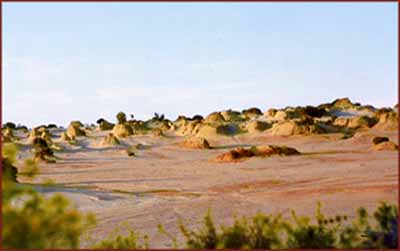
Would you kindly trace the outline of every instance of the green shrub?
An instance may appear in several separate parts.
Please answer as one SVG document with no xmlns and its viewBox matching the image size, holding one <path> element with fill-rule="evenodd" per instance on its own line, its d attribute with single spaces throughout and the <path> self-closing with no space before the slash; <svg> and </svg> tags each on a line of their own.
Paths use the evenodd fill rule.
<svg viewBox="0 0 400 251">
<path fill-rule="evenodd" d="M 16 129 L 16 127 L 15 123 L 11 122 L 6 122 L 8 123 L 3 124 L 2 128 L 5 128 Z"/>
<path fill-rule="evenodd" d="M 204 225 L 202 228 L 196 231 L 191 231 L 187 230 L 185 226 L 181 222 L 180 226 L 181 232 L 186 239 L 186 244 L 187 248 L 202 249 L 213 249 L 217 248 L 219 240 L 220 239 L 217 233 L 216 227 L 214 225 L 211 214 L 209 210 L 203 221 Z"/>
<path fill-rule="evenodd" d="M 119 124 L 123 124 L 126 123 L 126 117 L 125 113 L 121 112 L 119 112 L 116 116 L 117 120 Z"/>
<path fill-rule="evenodd" d="M 2 146 L 2 180 L 7 181 L 17 182 L 17 178 L 18 170 L 13 164 L 16 160 L 17 149 L 16 145 L 11 143 L 12 144 L 7 144 Z"/>
<path fill-rule="evenodd" d="M 274 217 L 261 214 L 256 214 L 250 221 L 244 217 L 241 219 L 236 219 L 232 227 L 222 227 L 221 241 L 218 247 L 221 248 L 250 249 L 264 249 L 279 248 L 281 245 L 280 235 L 282 234 L 282 226 L 281 216 Z"/>
<path fill-rule="evenodd" d="M 94 224 L 95 220 L 92 214 L 83 215 L 70 205 L 68 200 L 61 195 L 55 195 L 51 198 L 47 199 L 28 186 L 21 186 L 7 179 L 2 179 L 2 244 L 4 248 L 23 249 L 27 249 L 34 248 L 38 249 L 51 248 L 78 248 L 80 238 L 85 229 Z M 3 147 L 3 159 L 7 158 L 11 165 L 15 164 L 16 149 L 11 147 Z M 33 164 L 27 160 L 26 165 Z"/>
<path fill-rule="evenodd" d="M 347 222 L 349 218 L 345 215 L 337 215 L 333 217 L 327 217 L 323 215 L 318 204 L 316 213 L 313 219 L 305 216 L 299 216 L 292 210 L 292 220 L 283 220 L 280 215 L 275 217 L 270 215 L 257 214 L 250 218 L 243 217 L 239 219 L 237 217 L 232 226 L 227 227 L 221 226 L 218 230 L 213 221 L 209 211 L 203 219 L 203 226 L 195 230 L 189 230 L 181 223 L 180 228 L 185 241 L 186 248 L 203 249 L 310 249 L 361 248 L 365 249 L 376 248 L 396 249 L 398 240 L 397 234 L 398 226 L 398 213 L 396 205 L 388 205 L 382 202 L 373 215 L 376 224 L 369 224 L 370 217 L 364 208 L 359 208 L 357 212 L 357 218 L 351 223 Z M 174 245 L 176 245 L 176 237 L 169 235 L 167 236 L 174 241 Z"/>
<path fill-rule="evenodd" d="M 384 248 L 397 249 L 398 245 L 398 214 L 397 207 L 393 205 L 389 205 L 383 202 L 382 202 L 379 208 L 374 212 L 373 216 L 376 222 L 375 226 L 368 226 L 365 232 L 367 238 L 362 245 L 367 248 Z"/>
<path fill-rule="evenodd" d="M 46 140 L 42 139 L 43 138 L 36 137 L 33 142 L 33 150 L 34 158 L 37 160 L 43 160 L 49 162 L 54 162 L 55 160 L 53 151 L 48 144 Z"/>
<path fill-rule="evenodd" d="M 293 210 L 292 215 L 295 224 L 287 223 L 285 224 L 285 228 L 288 236 L 286 244 L 287 248 L 303 249 L 307 248 L 318 249 L 324 248 L 329 249 L 335 248 L 336 238 L 335 234 L 337 229 L 337 225 L 332 228 L 332 224 L 341 224 L 331 219 L 327 219 L 320 211 L 320 205 L 318 205 L 317 210 L 315 217 L 316 219 L 316 223 L 311 223 L 311 218 L 303 216 L 299 217 Z"/>
<path fill-rule="evenodd" d="M 105 239 L 94 245 L 93 248 L 98 249 L 147 249 L 148 247 L 148 239 L 147 235 L 142 236 L 137 232 L 132 230 L 128 230 L 128 235 L 124 236 L 119 234 L 116 234 L 112 235 L 107 239 Z M 117 233 L 120 231 L 118 230 L 117 229 Z"/>
</svg>

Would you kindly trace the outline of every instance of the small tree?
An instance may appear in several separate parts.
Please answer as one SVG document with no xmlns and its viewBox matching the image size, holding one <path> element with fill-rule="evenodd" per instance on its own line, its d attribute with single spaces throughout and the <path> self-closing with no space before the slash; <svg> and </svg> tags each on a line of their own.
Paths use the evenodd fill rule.
<svg viewBox="0 0 400 251">
<path fill-rule="evenodd" d="M 125 112 L 124 114 L 121 110 L 121 112 L 119 112 L 116 116 L 118 123 L 121 124 L 126 123 L 126 117 Z"/>
<path fill-rule="evenodd" d="M 4 124 L 3 127 L 3 128 L 7 128 L 16 129 L 16 127 L 15 123 L 11 122 L 8 122 Z"/>
<path fill-rule="evenodd" d="M 2 245 L 4 248 L 21 249 L 46 249 L 65 248 L 74 249 L 79 248 L 79 241 L 84 230 L 93 225 L 95 221 L 94 215 L 91 214 L 83 215 L 70 205 L 68 200 L 61 195 L 55 195 L 47 199 L 33 189 L 28 186 L 18 186 L 10 179 L 5 179 L 3 175 L 2 184 Z M 2 153 L 3 157 L 10 165 L 15 165 L 17 150 L 14 145 L 3 145 Z M 27 161 L 26 165 L 34 165 L 34 162 Z"/>
<path fill-rule="evenodd" d="M 44 160 L 48 162 L 53 162 L 55 161 L 54 157 L 54 153 L 52 149 L 50 147 L 45 139 L 37 137 L 37 138 L 34 139 L 33 144 L 33 151 L 35 159 L 42 160 Z"/>
</svg>

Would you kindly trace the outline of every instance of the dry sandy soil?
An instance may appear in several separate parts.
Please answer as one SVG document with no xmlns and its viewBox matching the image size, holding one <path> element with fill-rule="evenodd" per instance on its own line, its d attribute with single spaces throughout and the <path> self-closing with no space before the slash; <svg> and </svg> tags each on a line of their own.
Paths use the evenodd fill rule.
<svg viewBox="0 0 400 251">
<path fill-rule="evenodd" d="M 291 209 L 301 214 L 313 214 L 318 201 L 322 202 L 322 209 L 328 216 L 338 213 L 354 216 L 355 210 L 362 205 L 372 211 L 382 200 L 397 204 L 398 192 L 398 151 L 373 151 L 372 146 L 373 135 L 389 136 L 393 142 L 398 143 L 398 132 L 383 132 L 371 130 L 348 139 L 341 139 L 339 134 L 281 137 L 270 135 L 266 132 L 255 134 L 246 134 L 233 137 L 223 136 L 209 142 L 217 149 L 192 150 L 179 147 L 175 143 L 181 141 L 183 137 L 171 136 L 164 137 L 146 136 L 131 136 L 122 140 L 122 146 L 101 148 L 96 145 L 107 132 L 95 132 L 84 138 L 80 138 L 78 146 L 71 146 L 64 143 L 65 150 L 55 153 L 60 159 L 54 164 L 41 164 L 41 173 L 33 180 L 21 180 L 26 182 L 39 184 L 48 180 L 54 181 L 58 186 L 48 187 L 36 186 L 38 190 L 47 195 L 61 192 L 72 200 L 83 211 L 91 211 L 97 213 L 98 225 L 92 232 L 94 240 L 110 235 L 122 222 L 128 222 L 131 227 L 149 235 L 152 248 L 168 248 L 171 242 L 157 231 L 157 224 L 162 223 L 168 231 L 174 234 L 178 233 L 179 218 L 188 221 L 189 226 L 195 227 L 210 207 L 216 222 L 228 224 L 234 215 L 251 215 L 257 212 L 272 213 L 282 213 L 288 217 Z M 303 154 L 296 156 L 280 156 L 263 158 L 255 157 L 239 163 L 220 163 L 213 161 L 217 155 L 238 146 L 259 145 L 264 144 L 284 145 L 298 149 Z M 127 146 L 137 143 L 148 145 L 147 149 L 139 150 L 136 157 L 129 157 L 124 150 Z M 30 153 L 22 151 L 20 158 L 26 157 Z"/>
</svg>

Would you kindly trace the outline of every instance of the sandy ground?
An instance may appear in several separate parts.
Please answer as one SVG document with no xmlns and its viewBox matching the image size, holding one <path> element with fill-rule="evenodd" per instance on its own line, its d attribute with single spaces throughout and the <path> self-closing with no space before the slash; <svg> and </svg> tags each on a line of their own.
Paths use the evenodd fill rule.
<svg viewBox="0 0 400 251">
<path fill-rule="evenodd" d="M 47 195 L 60 192 L 66 195 L 83 211 L 92 211 L 97 215 L 98 225 L 92 230 L 93 238 L 97 240 L 109 235 L 119 224 L 126 222 L 134 229 L 150 235 L 151 248 L 169 248 L 170 241 L 157 232 L 157 224 L 162 223 L 168 231 L 174 234 L 178 234 L 178 218 L 187 221 L 189 226 L 196 226 L 210 207 L 216 223 L 230 223 L 233 215 L 251 215 L 257 212 L 289 214 L 292 208 L 299 214 L 313 214 L 318 201 L 322 202 L 323 211 L 328 215 L 343 214 L 353 216 L 357 208 L 363 206 L 372 211 L 382 200 L 397 204 L 398 192 L 398 151 L 372 151 L 372 135 L 387 135 L 398 144 L 398 132 L 369 131 L 344 140 L 335 134 L 285 137 L 272 136 L 267 133 L 249 134 L 233 137 L 221 137 L 209 142 L 217 149 L 203 150 L 193 150 L 181 148 L 173 143 L 181 141 L 183 137 L 132 136 L 122 141 L 122 146 L 100 148 L 97 144 L 107 132 L 95 132 L 88 137 L 79 139 L 79 146 L 72 147 L 65 145 L 66 149 L 55 154 L 60 160 L 52 164 L 41 164 L 41 173 L 33 180 L 22 180 L 31 183 L 40 183 L 52 179 L 59 187 L 47 187 L 36 186 L 38 190 Z M 217 155 L 237 146 L 261 145 L 274 144 L 294 147 L 304 154 L 299 156 L 252 158 L 239 163 L 218 163 L 213 160 Z M 150 145 L 148 149 L 138 151 L 137 156 L 129 158 L 124 150 L 127 145 L 132 145 L 138 143 Z M 28 152 L 22 150 L 21 157 L 27 156 Z M 83 246 L 88 245 L 84 240 Z"/>
</svg>

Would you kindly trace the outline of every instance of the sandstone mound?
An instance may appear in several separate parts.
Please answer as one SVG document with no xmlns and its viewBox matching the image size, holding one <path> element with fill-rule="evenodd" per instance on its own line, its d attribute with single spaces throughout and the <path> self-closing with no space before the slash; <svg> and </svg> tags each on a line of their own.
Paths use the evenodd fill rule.
<svg viewBox="0 0 400 251">
<path fill-rule="evenodd" d="M 348 124 L 347 126 L 352 129 L 367 128 L 371 128 L 376 122 L 374 119 L 367 116 L 359 116 L 349 119 Z"/>
<path fill-rule="evenodd" d="M 265 157 L 273 155 L 287 156 L 290 155 L 298 155 L 301 153 L 294 148 L 283 146 L 267 145 L 265 146 L 258 146 L 249 148 L 245 148 L 241 147 L 231 150 L 230 151 L 217 156 L 216 159 L 219 162 L 233 162 L 242 161 L 248 158 L 256 156 L 259 157 Z"/>
<path fill-rule="evenodd" d="M 312 120 L 312 117 L 306 114 L 305 110 L 302 108 L 287 108 L 284 110 L 277 110 L 272 118 L 272 120 L 278 121 L 291 120 Z"/>
<path fill-rule="evenodd" d="M 119 138 L 124 138 L 129 136 L 133 134 L 133 132 L 132 127 L 125 123 L 121 124 L 116 124 L 114 127 L 112 132 L 113 134 L 114 135 Z"/>
<path fill-rule="evenodd" d="M 206 139 L 199 137 L 193 137 L 191 138 L 178 143 L 179 146 L 187 148 L 196 149 L 209 149 L 211 148 L 209 143 Z"/>
<path fill-rule="evenodd" d="M 179 128 L 187 124 L 188 122 L 189 124 L 189 119 L 188 119 L 184 116 L 180 115 L 182 116 L 178 116 L 178 118 L 173 122 L 173 126 L 174 124 L 175 129 Z"/>
<path fill-rule="evenodd" d="M 45 140 L 48 144 L 52 144 L 52 136 L 50 132 L 44 127 L 40 126 L 40 127 L 33 128 L 29 134 L 28 139 L 29 144 L 33 144 L 34 140 L 37 138 L 41 138 Z"/>
<path fill-rule="evenodd" d="M 145 134 L 147 131 L 148 130 L 144 122 L 142 121 L 134 121 L 129 123 L 132 129 L 134 134 Z"/>
<path fill-rule="evenodd" d="M 270 124 L 266 122 L 259 121 L 253 120 L 254 121 L 250 121 L 247 125 L 246 128 L 249 133 L 254 133 L 261 132 L 269 128 L 270 128 Z"/>
<path fill-rule="evenodd" d="M 335 100 L 331 103 L 331 104 L 333 108 L 340 109 L 344 109 L 353 108 L 354 106 L 354 105 L 350 100 L 349 98 L 340 98 Z"/>
<path fill-rule="evenodd" d="M 152 131 L 152 135 L 158 137 L 166 136 L 164 134 L 164 131 L 160 128 L 154 128 Z"/>
<path fill-rule="evenodd" d="M 171 121 L 167 120 L 161 120 L 163 121 L 158 121 L 154 126 L 161 129 L 163 132 L 168 131 L 172 128 L 173 123 Z"/>
<path fill-rule="evenodd" d="M 210 138 L 214 138 L 220 136 L 232 136 L 240 132 L 240 129 L 238 125 L 231 123 L 233 124 L 221 124 L 217 125 L 213 124 L 202 124 L 199 128 L 197 133 L 196 134 L 197 137 L 202 137 L 207 139 Z"/>
<path fill-rule="evenodd" d="M 71 121 L 70 124 L 71 125 L 74 127 L 77 127 L 80 128 L 85 126 L 79 121 Z"/>
<path fill-rule="evenodd" d="M 197 133 L 199 129 L 202 124 L 199 120 L 190 121 L 188 120 L 180 120 L 176 125 L 176 133 L 179 135 L 183 136 L 188 135 L 192 135 Z"/>
<path fill-rule="evenodd" d="M 380 144 L 380 143 L 389 141 L 389 138 L 387 137 L 374 137 L 373 140 L 373 144 L 375 145 Z"/>
<path fill-rule="evenodd" d="M 71 122 L 67 129 L 67 135 L 70 137 L 75 137 L 86 136 L 86 132 L 80 127 L 84 126 L 78 121 L 74 121 L 72 122 Z"/>
<path fill-rule="evenodd" d="M 29 134 L 28 139 L 29 144 L 33 144 L 34 139 L 40 136 L 40 135 L 37 128 L 32 128 L 32 129 Z"/>
<path fill-rule="evenodd" d="M 51 133 L 47 130 L 43 130 L 41 133 L 40 137 L 45 140 L 49 143 L 51 143 L 52 142 L 52 138 L 50 137 L 52 137 Z"/>
<path fill-rule="evenodd" d="M 277 115 L 277 120 L 283 120 L 287 119 L 292 120 L 298 120 L 303 121 L 308 120 L 312 121 L 315 118 L 321 118 L 324 116 L 330 116 L 326 111 L 325 109 L 311 106 L 307 106 L 305 107 L 287 108 L 284 110 L 280 112 L 279 111 L 274 115 Z"/>
<path fill-rule="evenodd" d="M 338 117 L 334 120 L 333 125 L 343 127 L 347 127 L 350 121 L 350 118 L 346 117 Z"/>
<path fill-rule="evenodd" d="M 254 118 L 255 118 L 262 115 L 262 113 L 260 109 L 254 107 L 252 108 L 246 109 L 242 111 L 242 113 L 245 117 L 249 119 Z"/>
<path fill-rule="evenodd" d="M 205 118 L 206 123 L 207 122 L 224 122 L 225 120 L 223 116 L 222 116 L 220 112 L 214 112 L 210 114 Z"/>
<path fill-rule="evenodd" d="M 197 137 L 210 138 L 216 137 L 219 136 L 218 131 L 217 133 L 217 128 L 218 127 L 207 124 L 203 124 L 205 125 L 201 125 L 198 132 L 196 134 Z"/>
<path fill-rule="evenodd" d="M 60 136 L 60 140 L 63 141 L 67 141 L 67 142 L 75 140 L 75 138 L 73 135 L 72 137 L 68 136 L 69 135 L 65 132 L 62 132 Z"/>
<path fill-rule="evenodd" d="M 222 110 L 221 114 L 225 121 L 235 122 L 244 121 L 245 119 L 243 118 L 241 113 L 237 111 L 234 111 L 230 109 L 229 110 L 223 111 Z"/>
<path fill-rule="evenodd" d="M 399 126 L 398 125 L 398 114 L 395 112 L 391 111 L 389 112 L 382 112 L 377 114 L 378 118 L 379 118 L 378 123 L 372 128 L 379 130 L 383 130 L 387 131 L 398 130 Z"/>
<path fill-rule="evenodd" d="M 379 119 L 380 115 L 387 113 L 389 113 L 395 111 L 390 108 L 382 108 L 378 109 L 376 112 L 375 110 L 374 116 Z"/>
<path fill-rule="evenodd" d="M 306 113 L 304 108 L 289 108 L 285 110 L 286 115 L 286 119 L 303 119 L 309 116 Z"/>
<path fill-rule="evenodd" d="M 301 153 L 294 148 L 293 148 L 285 146 L 267 145 L 265 146 L 257 146 L 252 148 L 252 151 L 256 154 L 254 155 L 261 156 L 280 155 L 288 156 L 289 155 L 298 155 Z"/>
<path fill-rule="evenodd" d="M 287 111 L 279 110 L 274 113 L 270 113 L 275 115 L 273 115 L 273 120 L 280 121 L 286 120 L 288 117 L 287 113 L 285 112 Z"/>
<path fill-rule="evenodd" d="M 270 131 L 272 135 L 284 136 L 299 135 L 304 135 L 315 134 L 324 133 L 326 132 L 322 127 L 317 124 L 305 124 L 297 121 L 289 120 L 290 121 L 285 121 L 274 124 Z"/>
<path fill-rule="evenodd" d="M 376 112 L 376 108 L 370 105 L 364 105 L 366 106 L 361 106 L 357 107 L 357 112 L 361 115 L 372 117 Z"/>
<path fill-rule="evenodd" d="M 242 161 L 243 159 L 255 156 L 255 153 L 248 149 L 242 148 L 244 147 L 240 147 L 229 151 L 217 156 L 216 159 L 219 162 L 233 162 Z"/>
<path fill-rule="evenodd" d="M 112 133 L 110 133 L 105 137 L 104 137 L 100 143 L 101 146 L 110 146 L 119 145 L 120 143 L 120 142 L 117 137 L 114 137 L 116 136 Z"/>
<path fill-rule="evenodd" d="M 274 108 L 271 108 L 267 110 L 264 114 L 264 116 L 268 117 L 273 118 L 278 111 L 278 110 Z"/>
<path fill-rule="evenodd" d="M 398 150 L 398 147 L 394 142 L 390 141 L 386 141 L 382 142 L 373 146 L 373 149 L 377 151 L 394 151 Z"/>
</svg>

